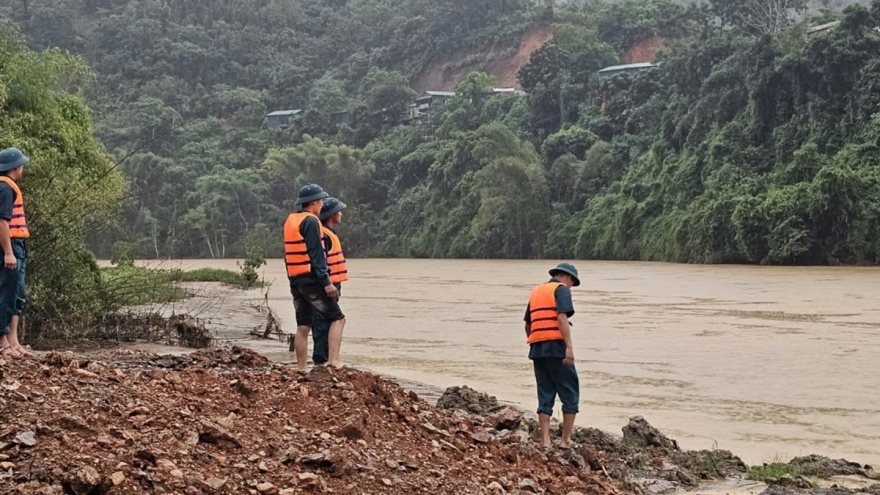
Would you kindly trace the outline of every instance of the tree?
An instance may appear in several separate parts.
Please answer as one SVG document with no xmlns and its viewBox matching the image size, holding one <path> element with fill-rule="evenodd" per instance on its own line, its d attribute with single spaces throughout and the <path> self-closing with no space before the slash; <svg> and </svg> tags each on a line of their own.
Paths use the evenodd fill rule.
<svg viewBox="0 0 880 495">
<path fill-rule="evenodd" d="M 330 194 L 352 205 L 357 205 L 361 191 L 370 187 L 370 178 L 375 168 L 364 160 L 362 151 L 343 145 L 324 144 L 320 139 L 305 136 L 303 143 L 293 147 L 270 150 L 263 164 L 263 168 L 274 178 L 279 181 L 278 192 L 284 196 L 283 202 L 291 211 L 299 187 L 308 183 L 318 183 Z"/>
<path fill-rule="evenodd" d="M 734 26 L 747 33 L 755 35 L 778 35 L 793 25 L 807 6 L 807 0 L 710 0 L 712 11 L 720 18 L 723 23 Z"/>
<path fill-rule="evenodd" d="M 348 108 L 350 103 L 350 96 L 344 85 L 343 81 L 330 77 L 323 77 L 314 83 L 309 95 L 309 107 L 322 112 L 329 112 L 343 110 Z"/>
<path fill-rule="evenodd" d="M 95 259 L 86 247 L 85 240 L 113 220 L 125 187 L 121 174 L 94 136 L 88 109 L 81 99 L 66 91 L 89 84 L 90 73 L 81 59 L 57 49 L 38 53 L 28 50 L 14 32 L 4 28 L 0 30 L 0 122 L 0 148 L 14 146 L 23 150 L 31 159 L 24 174 L 22 188 L 26 196 L 27 213 L 31 237 L 29 244 L 28 289 L 30 298 L 28 326 L 31 337 L 47 337 L 50 329 L 57 330 L 61 321 L 93 321 L 103 315 L 109 304 Z"/>
</svg>

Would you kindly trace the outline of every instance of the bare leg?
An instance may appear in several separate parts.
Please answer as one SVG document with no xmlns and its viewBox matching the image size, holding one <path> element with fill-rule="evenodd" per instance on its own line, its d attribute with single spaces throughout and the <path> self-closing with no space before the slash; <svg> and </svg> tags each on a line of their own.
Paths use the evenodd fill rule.
<svg viewBox="0 0 880 495">
<path fill-rule="evenodd" d="M 298 369 L 303 372 L 307 371 L 308 347 L 308 339 L 311 328 L 308 326 L 298 326 L 294 343 Z"/>
<path fill-rule="evenodd" d="M 538 414 L 539 422 L 539 433 L 542 447 L 551 447 L 550 430 L 550 415 L 544 414 Z"/>
<path fill-rule="evenodd" d="M 18 339 L 18 331 L 17 333 L 20 317 L 19 315 L 14 315 L 11 320 L 10 327 L 10 332 L 8 336 L 9 342 L 12 347 L 21 354 L 27 357 L 33 357 L 33 353 L 26 348 L 21 345 Z"/>
<path fill-rule="evenodd" d="M 345 323 L 345 319 L 344 318 L 331 323 L 329 334 L 329 365 L 333 367 L 341 367 L 341 363 L 339 361 L 339 357 L 341 346 L 342 336 Z"/>
<path fill-rule="evenodd" d="M 562 438 L 560 443 L 560 447 L 565 448 L 571 447 L 572 443 L 572 435 L 576 414 L 563 414 L 563 423 Z"/>
</svg>

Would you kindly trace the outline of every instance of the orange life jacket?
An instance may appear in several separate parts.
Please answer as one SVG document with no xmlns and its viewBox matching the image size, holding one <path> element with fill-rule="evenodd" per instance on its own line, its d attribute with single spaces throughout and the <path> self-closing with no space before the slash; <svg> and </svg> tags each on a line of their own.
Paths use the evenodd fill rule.
<svg viewBox="0 0 880 495">
<path fill-rule="evenodd" d="M 300 231 L 301 224 L 310 216 L 318 220 L 317 216 L 308 212 L 301 212 L 299 213 L 293 213 L 289 215 L 284 225 L 285 257 L 285 261 L 288 277 L 295 277 L 307 274 L 311 272 L 311 261 L 305 241 Z"/>
<path fill-rule="evenodd" d="M 558 326 L 558 315 L 555 297 L 555 290 L 563 284 L 557 282 L 548 282 L 538 286 L 532 291 L 529 301 L 530 323 L 530 332 L 528 336 L 528 344 L 533 344 L 539 342 L 553 340 L 563 340 L 563 336 Z"/>
<path fill-rule="evenodd" d="M 328 249 L 327 255 L 327 262 L 330 275 L 330 281 L 335 284 L 344 282 L 348 280 L 348 272 L 342 247 L 338 236 L 331 229 L 327 228 L 322 225 L 322 231 L 324 235 L 331 242 L 325 244 L 325 248 Z"/>
<path fill-rule="evenodd" d="M 24 239 L 29 238 L 29 232 L 25 215 L 23 195 L 15 180 L 7 176 L 0 176 L 0 180 L 10 186 L 15 193 L 16 197 L 15 201 L 13 205 L 12 217 L 9 223 L 10 237 Z"/>
</svg>

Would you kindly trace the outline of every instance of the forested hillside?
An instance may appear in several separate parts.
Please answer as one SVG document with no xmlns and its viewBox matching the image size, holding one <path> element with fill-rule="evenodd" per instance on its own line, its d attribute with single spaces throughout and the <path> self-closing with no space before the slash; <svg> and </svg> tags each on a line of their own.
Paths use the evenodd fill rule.
<svg viewBox="0 0 880 495">
<path fill-rule="evenodd" d="M 719 0 L 690 6 L 671 0 L 570 2 L 562 5 L 521 0 L 335 0 L 299 1 L 27 0 L 0 7 L 35 49 L 57 46 L 82 55 L 96 74 L 95 82 L 82 90 L 98 121 L 97 135 L 117 158 L 130 187 L 120 221 L 90 240 L 102 256 L 123 250 L 150 257 L 241 256 L 250 249 L 278 256 L 281 225 L 302 182 L 317 181 L 350 205 L 342 232 L 352 255 L 464 257 L 562 257 L 756 263 L 877 263 L 880 232 L 877 145 L 880 138 L 880 6 L 805 11 L 806 3 L 790 0 Z M 413 82 L 438 59 L 469 66 L 484 58 L 517 51 L 526 32 L 548 28 L 554 35 L 518 73 L 525 96 L 491 93 L 495 80 L 477 72 L 460 81 L 454 97 L 415 123 L 399 120 L 414 100 Z M 643 42 L 662 47 L 653 68 L 599 79 L 597 70 L 616 63 Z M 269 131 L 263 120 L 268 111 L 303 109 L 285 131 Z M 808 27 L 837 20 L 841 23 L 808 35 Z M 334 122 L 334 112 L 345 110 L 352 119 Z"/>
</svg>

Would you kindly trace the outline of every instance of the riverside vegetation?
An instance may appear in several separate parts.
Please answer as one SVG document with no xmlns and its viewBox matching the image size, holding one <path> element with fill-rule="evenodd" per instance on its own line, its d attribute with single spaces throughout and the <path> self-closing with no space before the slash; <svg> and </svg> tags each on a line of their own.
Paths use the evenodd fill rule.
<svg viewBox="0 0 880 495">
<path fill-rule="evenodd" d="M 343 231 L 351 255 L 372 256 L 642 259 L 686 262 L 792 264 L 877 263 L 880 243 L 878 170 L 880 43 L 880 3 L 834 11 L 794 10 L 782 23 L 761 23 L 743 1 L 719 0 L 689 6 L 670 0 L 540 4 L 524 1 L 331 0 L 278 2 L 247 0 L 220 5 L 207 1 L 55 0 L 3 4 L 0 58 L 0 142 L 25 148 L 33 160 L 24 179 L 34 237 L 31 246 L 29 331 L 40 333 L 40 321 L 86 321 L 113 310 L 121 303 L 91 255 L 150 257 L 274 257 L 280 255 L 279 229 L 301 182 L 317 181 L 350 204 Z M 494 81 L 487 74 L 473 73 L 457 84 L 455 97 L 431 116 L 431 126 L 399 125 L 398 117 L 415 96 L 409 84 L 427 68 L 455 54 L 468 58 L 515 49 L 526 32 L 539 27 L 552 29 L 553 36 L 518 73 L 527 97 L 485 96 Z M 600 81 L 595 74 L 641 43 L 660 39 L 664 45 L 653 69 Z M 270 133 L 261 122 L 268 110 L 306 108 L 285 132 Z M 352 125 L 333 125 L 328 112 L 350 108 L 355 118 Z M 839 20 L 837 27 L 807 37 L 808 24 Z"/>
<path fill-rule="evenodd" d="M 251 247 L 278 257 L 277 232 L 303 179 L 315 180 L 352 205 L 344 227 L 350 253 L 370 256 L 642 259 L 710 263 L 820 264 L 875 263 L 878 258 L 877 117 L 878 7 L 852 6 L 842 12 L 793 9 L 785 23 L 768 23 L 752 14 L 748 2 L 720 0 L 688 6 L 671 0 L 571 3 L 559 6 L 522 1 L 330 0 L 282 3 L 251 0 L 231 3 L 98 0 L 88 2 L 60 1 L 5 8 L 34 49 L 58 46 L 82 55 L 95 71 L 97 83 L 83 90 L 95 110 L 97 135 L 115 156 L 134 153 L 119 167 L 128 184 L 121 220 L 88 243 L 97 252 L 108 257 L 117 241 L 131 246 L 138 257 L 240 257 Z M 475 73 L 459 84 L 458 95 L 433 120 L 433 138 L 417 127 L 397 125 L 397 116 L 414 98 L 409 83 L 428 66 L 448 56 L 515 49 L 524 33 L 537 26 L 553 27 L 554 35 L 518 74 L 528 97 L 482 97 L 491 79 Z M 643 41 L 665 39 L 656 69 L 599 83 L 595 74 Z M 267 132 L 261 122 L 268 110 L 306 108 L 293 127 L 278 135 Z M 351 108 L 355 124 L 333 126 L 327 112 Z M 805 26 L 837 19 L 841 25 L 806 39 Z"/>
</svg>

